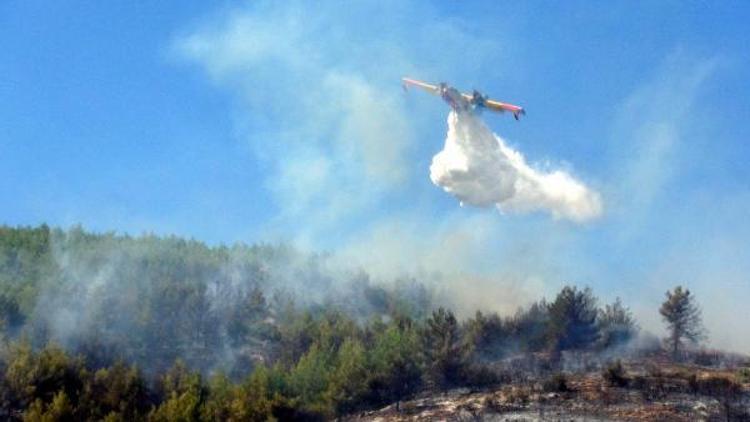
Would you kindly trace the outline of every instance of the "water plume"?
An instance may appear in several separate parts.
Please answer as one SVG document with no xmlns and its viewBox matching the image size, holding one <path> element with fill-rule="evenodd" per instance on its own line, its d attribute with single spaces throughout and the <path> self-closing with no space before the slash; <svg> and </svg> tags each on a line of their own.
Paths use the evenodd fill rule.
<svg viewBox="0 0 750 422">
<path fill-rule="evenodd" d="M 563 170 L 544 172 L 530 166 L 521 153 L 509 147 L 503 139 L 492 132 L 475 113 L 451 111 L 448 117 L 448 130 L 444 149 L 434 156 L 430 169 L 431 180 L 465 204 L 482 207 L 496 206 L 500 211 L 524 213 L 538 211 L 548 211 L 553 217 L 582 222 L 598 217 L 602 211 L 601 196 Z"/>
</svg>

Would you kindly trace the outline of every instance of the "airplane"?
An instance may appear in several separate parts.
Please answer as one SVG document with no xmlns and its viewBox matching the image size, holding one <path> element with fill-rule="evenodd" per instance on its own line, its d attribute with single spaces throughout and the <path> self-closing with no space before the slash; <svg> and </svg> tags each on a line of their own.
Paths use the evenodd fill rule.
<svg viewBox="0 0 750 422">
<path fill-rule="evenodd" d="M 443 82 L 436 85 L 429 84 L 421 81 L 408 78 L 402 78 L 403 88 L 406 90 L 409 85 L 415 86 L 433 94 L 441 96 L 454 110 L 461 111 L 471 111 L 486 108 L 498 112 L 511 112 L 517 121 L 520 115 L 525 115 L 525 111 L 522 107 L 493 100 L 475 90 L 470 94 L 462 93 L 455 88 Z"/>
</svg>

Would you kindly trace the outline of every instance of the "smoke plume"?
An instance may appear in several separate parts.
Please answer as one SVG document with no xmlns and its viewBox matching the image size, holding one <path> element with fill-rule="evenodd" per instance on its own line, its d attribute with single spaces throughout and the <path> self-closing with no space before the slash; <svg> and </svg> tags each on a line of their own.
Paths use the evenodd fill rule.
<svg viewBox="0 0 750 422">
<path fill-rule="evenodd" d="M 496 135 L 473 113 L 452 111 L 448 117 L 448 130 L 444 149 L 434 157 L 430 168 L 431 180 L 465 204 L 482 207 L 495 206 L 501 211 L 520 212 L 547 211 L 557 218 L 565 218 L 578 222 L 587 221 L 600 215 L 602 210 L 600 195 L 593 191 L 564 171 L 558 170 L 547 173 L 537 170 L 527 164 L 522 154 L 506 145 L 503 139 Z"/>
</svg>

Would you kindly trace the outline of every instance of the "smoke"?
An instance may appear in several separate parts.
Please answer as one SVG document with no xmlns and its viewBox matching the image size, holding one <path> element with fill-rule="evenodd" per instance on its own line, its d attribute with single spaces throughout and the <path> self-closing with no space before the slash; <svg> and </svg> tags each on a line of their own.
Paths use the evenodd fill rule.
<svg viewBox="0 0 750 422">
<path fill-rule="evenodd" d="M 496 135 L 473 113 L 452 111 L 448 117 L 448 130 L 444 149 L 434 157 L 430 169 L 430 176 L 433 182 L 459 199 L 462 204 L 484 207 L 495 205 L 500 211 L 524 213 L 538 211 L 547 211 L 557 218 L 564 218 L 579 222 L 598 217 L 602 213 L 601 195 L 593 191 L 564 171 L 558 170 L 547 173 L 538 170 L 527 164 L 522 154 L 509 147 L 502 138 Z"/>
<path fill-rule="evenodd" d="M 329 255 L 307 253 L 287 245 L 237 245 L 212 247 L 197 241 L 147 235 L 136 237 L 90 233 L 76 227 L 66 231 L 55 229 L 49 232 L 49 243 L 41 249 L 42 260 L 19 263 L 20 272 L 32 275 L 21 283 L 25 292 L 12 297 L 25 303 L 25 317 L 12 328 L 13 338 L 27 338 L 37 347 L 52 341 L 74 354 L 85 355 L 88 363 L 95 367 L 108 365 L 119 359 L 136 365 L 147 375 L 161 373 L 179 358 L 192 368 L 206 374 L 221 371 L 236 377 L 245 376 L 255 363 L 276 356 L 278 344 L 277 329 L 287 314 L 307 311 L 316 313 L 323 309 L 338 310 L 358 322 L 368 321 L 374 316 L 384 317 L 395 308 L 417 317 L 426 314 L 440 298 L 435 289 L 418 276 L 399 275 L 388 279 L 373 278 L 363 269 L 331 263 Z M 9 286 L 0 279 L 0 301 Z M 0 262 L 0 273 L 15 265 Z M 4 315 L 0 304 L 0 325 Z M 27 251 L 20 246 L 19 255 Z"/>
<path fill-rule="evenodd" d="M 716 147 L 717 138 L 710 120 L 693 118 L 712 115 L 710 101 L 696 101 L 716 75 L 716 59 L 669 57 L 661 67 L 632 81 L 636 89 L 625 98 L 609 97 L 618 113 L 610 123 L 602 109 L 601 144 L 596 145 L 598 160 L 588 166 L 600 182 L 595 186 L 607 200 L 607 221 L 588 231 L 547 218 L 504 219 L 485 213 L 435 207 L 435 195 L 442 194 L 421 176 L 430 153 L 415 135 L 435 130 L 413 115 L 427 115 L 441 106 L 433 100 L 416 96 L 407 105 L 395 86 L 402 74 L 418 74 L 425 79 L 478 83 L 491 70 L 506 80 L 525 74 L 518 67 L 539 65 L 514 51 L 525 39 L 496 38 L 473 20 L 443 19 L 436 5 L 412 2 L 375 2 L 367 0 L 345 9 L 335 2 L 257 2 L 212 16 L 176 36 L 172 48 L 178 59 L 193 65 L 233 99 L 236 136 L 254 152 L 259 173 L 247 185 L 255 206 L 252 211 L 234 210 L 250 217 L 259 239 L 287 239 L 308 250 L 331 250 L 373 273 L 428 273 L 436 269 L 450 275 L 460 294 L 469 294 L 467 310 L 498 295 L 486 292 L 487 285 L 503 291 L 508 279 L 548 294 L 565 282 L 590 284 L 598 291 L 608 291 L 633 305 L 645 329 L 662 330 L 657 310 L 664 291 L 678 283 L 687 284 L 706 305 L 705 315 L 714 340 L 746 351 L 749 346 L 744 325 L 726 329 L 735 320 L 730 313 L 747 297 L 745 228 L 736 226 L 748 204 L 745 185 L 723 190 L 726 180 L 712 177 L 726 163 L 736 163 L 737 150 Z M 431 180 L 468 205 L 500 208 L 502 212 L 540 212 L 582 223 L 602 213 L 601 197 L 566 171 L 531 165 L 473 115 L 450 115 L 446 148 L 433 160 Z M 193 233 L 205 218 L 191 227 L 173 231 Z M 506 302 L 522 304 L 528 298 L 512 296 Z M 420 16 L 417 26 L 403 18 Z M 216 223 L 212 221 L 206 233 L 216 233 Z"/>
</svg>

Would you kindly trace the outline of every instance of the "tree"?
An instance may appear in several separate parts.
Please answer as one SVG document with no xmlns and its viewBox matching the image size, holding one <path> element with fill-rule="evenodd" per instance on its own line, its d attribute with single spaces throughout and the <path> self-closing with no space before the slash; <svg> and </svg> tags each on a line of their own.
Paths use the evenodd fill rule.
<svg viewBox="0 0 750 422">
<path fill-rule="evenodd" d="M 75 421 L 73 407 L 64 390 L 61 390 L 53 396 L 52 402 L 46 405 L 39 399 L 36 399 L 23 414 L 23 422 L 60 422 Z"/>
<path fill-rule="evenodd" d="M 200 411 L 202 420 L 230 420 L 232 416 L 232 403 L 237 395 L 235 387 L 225 373 L 219 372 L 209 377 L 207 388 L 207 398 L 204 402 Z"/>
<path fill-rule="evenodd" d="M 377 334 L 370 356 L 373 368 L 373 375 L 370 380 L 369 391 L 369 402 L 379 405 L 395 401 L 398 409 L 400 401 L 415 394 L 422 385 L 422 374 L 419 363 L 419 353 L 420 347 L 418 333 L 405 319 L 400 321 L 392 321 L 384 331 Z"/>
<path fill-rule="evenodd" d="M 505 321 L 496 313 L 485 315 L 481 312 L 477 311 L 474 318 L 465 322 L 464 329 L 467 340 L 467 344 L 471 349 L 472 357 L 481 362 L 490 362 L 503 357 L 507 350 L 511 335 L 510 329 Z"/>
<path fill-rule="evenodd" d="M 21 326 L 23 325 L 25 318 L 21 311 L 17 302 L 15 299 L 4 294 L 0 294 L 0 335 L 5 334 L 9 337 L 13 337 Z"/>
<path fill-rule="evenodd" d="M 266 300 L 265 296 L 260 288 L 256 287 L 231 309 L 231 313 L 227 318 L 227 332 L 233 345 L 236 346 L 248 344 L 255 346 L 262 343 L 267 339 L 272 337 L 273 326 L 266 321 L 270 315 L 270 308 Z"/>
<path fill-rule="evenodd" d="M 87 378 L 78 406 L 81 410 L 81 418 L 88 420 L 100 420 L 109 415 L 115 413 L 127 420 L 136 420 L 147 413 L 151 403 L 148 388 L 145 380 L 136 368 L 128 366 L 119 360 L 111 367 L 99 369 L 91 376 Z"/>
<path fill-rule="evenodd" d="M 329 349 L 323 349 L 315 343 L 289 372 L 288 381 L 290 395 L 296 400 L 299 407 L 306 411 L 329 415 L 333 414 L 330 404 L 326 399 L 325 394 L 329 386 L 330 375 L 334 358 L 334 352 Z"/>
<path fill-rule="evenodd" d="M 274 406 L 274 395 L 271 384 L 272 372 L 264 365 L 259 365 L 247 379 L 240 388 L 240 395 L 234 399 L 231 405 L 232 415 L 230 419 L 234 420 L 251 421 L 266 421 L 272 419 L 272 414 Z"/>
<path fill-rule="evenodd" d="M 693 343 L 698 343 L 706 338 L 705 330 L 702 323 L 701 310 L 695 302 L 694 297 L 688 289 L 683 289 L 682 286 L 676 286 L 673 291 L 666 291 L 666 299 L 659 311 L 668 328 L 668 335 L 665 341 L 672 354 L 673 358 L 677 359 L 685 340 L 687 340 Z"/>
<path fill-rule="evenodd" d="M 466 359 L 465 346 L 462 341 L 457 320 L 452 312 L 441 307 L 432 313 L 431 317 L 426 321 L 426 325 L 422 333 L 423 351 L 425 359 L 427 380 L 430 385 L 437 388 L 450 387 L 459 384 Z"/>
<path fill-rule="evenodd" d="M 579 291 L 576 287 L 566 286 L 558 294 L 555 300 L 549 306 L 549 318 L 548 337 L 553 350 L 557 351 L 587 348 L 597 341 L 599 334 L 597 324 L 597 301 L 589 287 Z"/>
<path fill-rule="evenodd" d="M 547 344 L 547 333 L 549 322 L 549 305 L 543 300 L 532 304 L 526 309 L 521 308 L 516 313 L 509 321 L 509 327 L 513 337 L 515 337 L 520 349 L 527 352 L 536 352 L 542 350 Z"/>
<path fill-rule="evenodd" d="M 357 409 L 361 404 L 368 387 L 370 370 L 367 366 L 365 351 L 361 343 L 356 340 L 346 340 L 342 345 L 339 350 L 334 367 L 330 374 L 329 386 L 326 394 L 339 415 L 348 413 Z"/>
<path fill-rule="evenodd" d="M 11 406 L 17 409 L 23 409 L 39 398 L 44 403 L 50 403 L 61 391 L 65 393 L 65 400 L 76 401 L 82 389 L 84 370 L 81 359 L 70 359 L 64 351 L 55 345 L 48 345 L 37 353 L 33 351 L 30 344 L 24 342 L 14 346 L 10 351 L 7 367 L 4 374 L 4 393 L 8 396 Z"/>
<path fill-rule="evenodd" d="M 148 419 L 155 422 L 166 421 L 175 421 L 186 422 L 200 420 L 200 410 L 205 399 L 206 393 L 199 374 L 190 371 L 181 360 L 177 360 L 172 367 L 159 380 L 159 389 L 164 401 L 150 413 Z"/>
<path fill-rule="evenodd" d="M 622 305 L 620 298 L 617 298 L 611 305 L 609 304 L 599 311 L 598 320 L 598 324 L 600 335 L 600 345 L 605 348 L 614 347 L 625 344 L 631 340 L 638 333 L 638 327 L 630 310 Z"/>
</svg>

